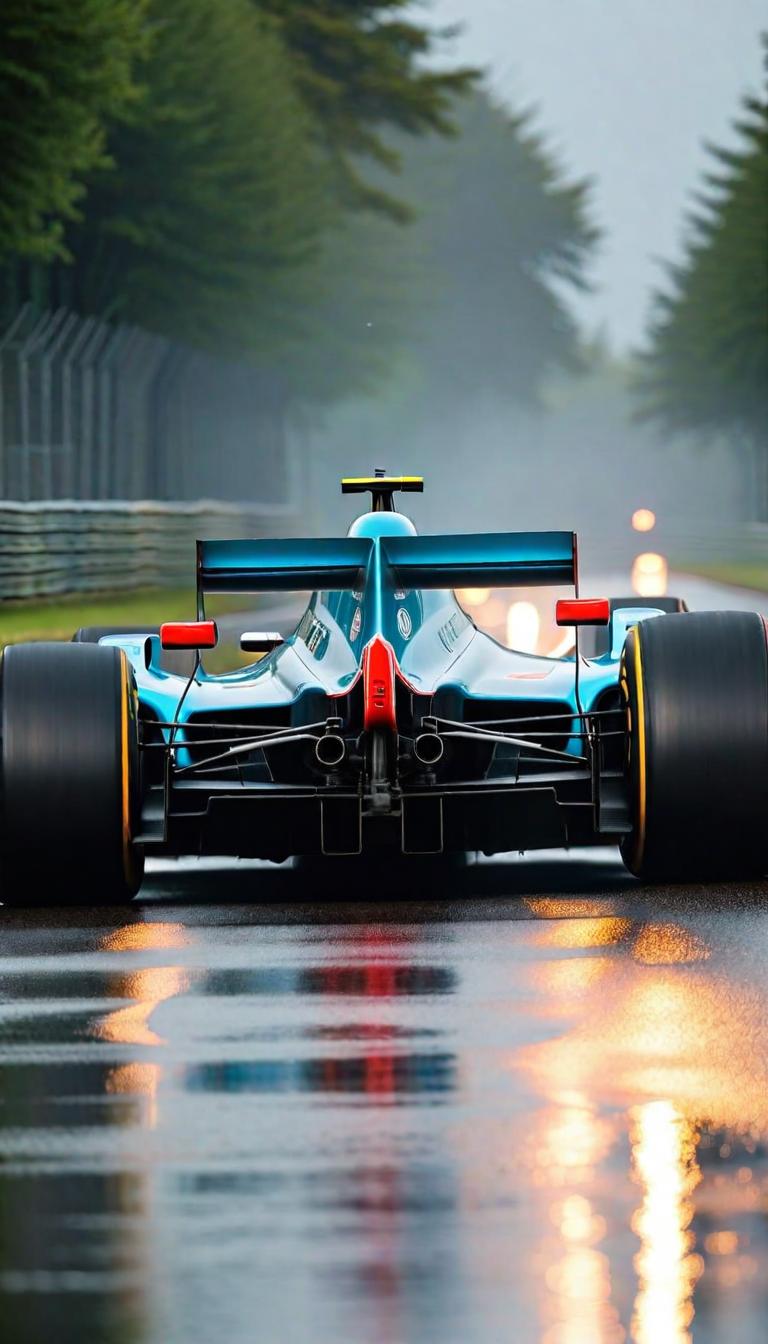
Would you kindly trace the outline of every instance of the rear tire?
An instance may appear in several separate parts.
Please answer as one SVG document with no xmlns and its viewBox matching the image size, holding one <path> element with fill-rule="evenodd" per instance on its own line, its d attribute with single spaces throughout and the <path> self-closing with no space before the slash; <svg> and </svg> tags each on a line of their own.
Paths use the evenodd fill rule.
<svg viewBox="0 0 768 1344">
<path fill-rule="evenodd" d="M 138 755 L 137 704 L 130 665 L 122 649 L 70 643 L 37 643 L 7 647 L 2 659 L 2 797 L 0 831 L 0 900 L 18 905 L 101 903 L 116 904 L 129 900 L 139 888 L 143 873 L 143 854 L 135 843 L 140 807 Z"/>
<path fill-rule="evenodd" d="M 763 875 L 768 871 L 768 653 L 765 624 L 758 614 L 737 612 L 701 612 L 660 617 L 638 623 L 627 635 L 621 666 L 621 685 L 629 705 L 628 770 L 634 829 L 622 844 L 622 855 L 629 869 L 641 878 L 686 880 Z"/>
</svg>

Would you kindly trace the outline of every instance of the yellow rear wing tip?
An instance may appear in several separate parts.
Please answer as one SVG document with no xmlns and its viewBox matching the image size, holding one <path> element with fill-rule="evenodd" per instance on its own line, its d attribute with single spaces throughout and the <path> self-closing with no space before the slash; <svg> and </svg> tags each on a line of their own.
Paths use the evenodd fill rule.
<svg viewBox="0 0 768 1344">
<path fill-rule="evenodd" d="M 424 478 L 420 476 L 368 476 L 343 478 L 341 482 L 341 489 L 343 494 L 352 493 L 363 493 L 367 491 L 390 493 L 396 490 L 406 492 L 423 492 L 424 486 Z"/>
</svg>

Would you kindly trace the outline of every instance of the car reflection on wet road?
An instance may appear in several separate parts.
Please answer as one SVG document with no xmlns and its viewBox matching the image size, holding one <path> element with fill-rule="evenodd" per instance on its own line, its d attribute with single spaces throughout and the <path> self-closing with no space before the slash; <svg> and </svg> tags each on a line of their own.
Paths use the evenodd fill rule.
<svg viewBox="0 0 768 1344">
<path fill-rule="evenodd" d="M 216 1340 L 273 1344 L 618 1344 L 752 1344 L 765 1338 L 768 1307 L 768 982 L 768 887 L 640 889 L 604 851 L 590 857 L 490 862 L 419 884 L 418 900 L 329 903 L 304 872 L 250 865 L 228 870 L 167 865 L 148 884 L 147 898 L 128 911 L 4 911 L 0 982 L 0 1337 L 4 1343 L 195 1344 Z"/>
</svg>

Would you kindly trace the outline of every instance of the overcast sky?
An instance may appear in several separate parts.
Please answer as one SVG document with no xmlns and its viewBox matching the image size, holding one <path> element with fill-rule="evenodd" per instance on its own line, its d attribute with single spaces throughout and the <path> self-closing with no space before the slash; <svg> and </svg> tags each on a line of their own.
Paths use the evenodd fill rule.
<svg viewBox="0 0 768 1344">
<path fill-rule="evenodd" d="M 594 215 L 606 234 L 594 273 L 599 292 L 577 304 L 579 314 L 590 329 L 604 325 L 613 344 L 622 349 L 641 341 L 651 289 L 662 276 L 657 259 L 679 256 L 688 193 L 697 187 L 706 159 L 701 142 L 733 143 L 731 124 L 742 93 L 762 88 L 760 31 L 768 28 L 768 0 L 427 0 L 422 2 L 434 25 L 462 22 L 464 31 L 450 46 L 452 58 L 489 68 L 493 88 L 515 107 L 535 106 L 538 123 L 570 173 L 595 177 Z"/>
</svg>

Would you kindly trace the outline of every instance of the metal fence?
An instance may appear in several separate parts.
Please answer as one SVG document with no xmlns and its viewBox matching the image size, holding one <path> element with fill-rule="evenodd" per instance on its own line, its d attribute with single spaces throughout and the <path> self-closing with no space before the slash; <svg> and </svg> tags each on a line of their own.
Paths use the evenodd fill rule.
<svg viewBox="0 0 768 1344">
<path fill-rule="evenodd" d="M 202 501 L 186 505 L 167 505 L 156 502 L 68 503 L 7 503 L 0 505 L 0 601 L 46 598 L 69 593 L 115 592 L 163 586 L 194 586 L 196 539 L 210 537 L 265 536 L 294 532 L 297 524 L 290 505 L 257 504 L 238 506 Z"/>
<path fill-rule="evenodd" d="M 288 500 L 291 494 L 290 453 L 283 391 L 277 371 L 218 359 L 179 345 L 135 327 L 82 317 L 64 308 L 42 312 L 26 303 L 0 334 L 0 497 L 25 501 L 48 499 L 146 499 L 192 500 L 202 498 Z"/>
</svg>

